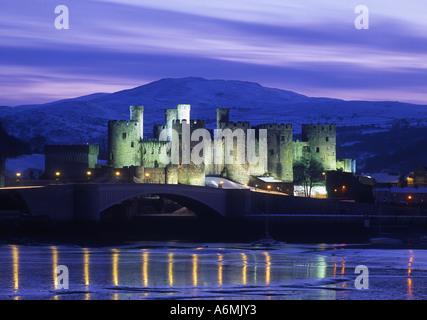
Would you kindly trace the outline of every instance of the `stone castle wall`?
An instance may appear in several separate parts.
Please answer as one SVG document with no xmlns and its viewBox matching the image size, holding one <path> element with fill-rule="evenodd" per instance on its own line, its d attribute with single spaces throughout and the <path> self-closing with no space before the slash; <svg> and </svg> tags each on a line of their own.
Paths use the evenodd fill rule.
<svg viewBox="0 0 427 320">
<path fill-rule="evenodd" d="M 229 108 L 217 108 L 217 129 L 230 129 L 233 133 L 240 128 L 246 134 L 251 129 L 255 129 L 251 134 L 256 130 L 267 129 L 267 156 L 265 162 L 261 156 L 261 163 L 251 164 L 247 161 L 247 150 L 243 150 L 246 160 L 243 164 L 225 164 L 225 138 L 220 143 L 214 144 L 214 136 L 210 135 L 212 143 L 208 164 L 182 164 L 182 138 L 190 138 L 194 130 L 207 128 L 205 120 L 191 120 L 190 105 L 181 104 L 175 109 L 165 109 L 165 125 L 154 125 L 153 130 L 154 140 L 143 140 L 143 107 L 139 106 L 130 107 L 131 121 L 108 121 L 110 164 L 115 168 L 120 168 L 126 166 L 143 166 L 146 170 L 150 168 L 154 169 L 163 168 L 163 178 L 158 180 L 170 181 L 174 183 L 196 184 L 200 185 L 204 183 L 206 175 L 219 176 L 244 184 L 249 183 L 251 176 L 271 175 L 287 183 L 293 182 L 293 163 L 299 161 L 308 161 L 312 158 L 320 162 L 325 170 L 336 170 L 337 165 L 336 156 L 336 129 L 334 124 L 302 125 L 302 141 L 293 141 L 293 129 L 291 124 L 269 124 L 259 125 L 252 128 L 248 122 L 229 122 Z M 175 130 L 178 134 L 179 144 L 180 164 L 168 166 L 161 161 L 162 152 L 166 153 L 167 141 L 158 141 L 160 132 L 165 129 Z M 255 149 L 258 156 L 260 148 L 259 134 L 257 132 L 255 142 Z M 219 164 L 211 163 L 217 154 L 222 155 L 223 161 Z M 190 145 L 190 152 L 197 145 L 201 141 L 192 141 Z M 349 167 L 352 163 L 339 163 L 340 166 Z M 237 151 L 231 155 L 237 162 Z M 237 145 L 236 137 L 233 142 L 236 151 Z M 167 139 L 172 140 L 171 132 Z M 190 133 L 188 137 L 183 137 L 186 133 Z M 184 126 L 190 131 L 183 130 Z"/>
<path fill-rule="evenodd" d="M 325 125 L 317 124 L 302 124 L 302 141 L 308 143 L 312 157 L 316 160 L 320 162 L 325 170 L 336 170 L 336 128 L 335 124 L 323 124 Z"/>
<path fill-rule="evenodd" d="M 128 121 L 124 120 L 117 121 L 108 121 L 108 138 L 109 160 L 109 164 L 114 168 L 121 168 L 125 166 L 141 165 L 140 148 L 140 127 L 137 120 L 132 120 Z"/>
</svg>

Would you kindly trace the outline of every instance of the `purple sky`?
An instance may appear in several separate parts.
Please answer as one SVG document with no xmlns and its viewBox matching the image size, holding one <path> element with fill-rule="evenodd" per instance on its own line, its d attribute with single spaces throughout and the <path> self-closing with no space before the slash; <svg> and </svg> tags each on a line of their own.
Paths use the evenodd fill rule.
<svg viewBox="0 0 427 320">
<path fill-rule="evenodd" d="M 306 95 L 340 98 L 348 100 L 393 100 L 427 104 L 427 4 L 425 0 L 356 0 L 210 0 L 16 0 L 0 2 L 0 105 L 13 105 L 42 103 L 99 92 L 112 92 L 142 85 L 161 78 L 195 76 L 210 79 L 231 79 L 257 82 L 261 85 L 295 91 Z M 355 6 L 365 4 L 370 11 L 369 30 L 357 30 L 354 26 Z M 59 4 L 69 7 L 70 30 L 58 30 L 54 27 L 55 9 Z"/>
</svg>

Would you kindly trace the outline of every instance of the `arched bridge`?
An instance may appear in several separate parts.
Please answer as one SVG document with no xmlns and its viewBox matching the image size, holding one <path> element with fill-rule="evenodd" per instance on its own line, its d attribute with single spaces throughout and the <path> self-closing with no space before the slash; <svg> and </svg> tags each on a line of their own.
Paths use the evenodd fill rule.
<svg viewBox="0 0 427 320">
<path fill-rule="evenodd" d="M 25 203 L 26 211 L 33 216 L 49 216 L 52 220 L 63 221 L 79 220 L 100 221 L 101 212 L 126 200 L 145 195 L 158 195 L 167 197 L 187 207 L 200 215 L 220 215 L 224 217 L 235 217 L 251 213 L 250 190 L 239 190 L 223 189 L 186 185 L 148 184 L 72 184 L 68 185 L 55 185 L 2 189 L 0 193 L 11 193 L 18 194 Z"/>
<path fill-rule="evenodd" d="M 187 207 L 198 215 L 214 216 L 215 215 L 229 218 L 250 217 L 255 215 L 276 214 L 309 214 L 330 215 L 334 214 L 351 216 L 360 215 L 362 220 L 364 215 L 377 213 L 376 205 L 370 204 L 344 202 L 331 199 L 313 199 L 289 196 L 263 192 L 253 192 L 247 189 L 220 189 L 201 186 L 157 184 L 88 184 L 70 184 L 26 187 L 0 188 L 0 212 L 3 199 L 12 199 L 14 203 L 19 203 L 19 210 L 24 213 L 28 213 L 33 216 L 47 216 L 53 220 L 62 221 L 84 220 L 89 221 L 100 221 L 102 212 L 107 209 L 126 200 L 145 195 L 160 195 L 173 200 Z"/>
</svg>

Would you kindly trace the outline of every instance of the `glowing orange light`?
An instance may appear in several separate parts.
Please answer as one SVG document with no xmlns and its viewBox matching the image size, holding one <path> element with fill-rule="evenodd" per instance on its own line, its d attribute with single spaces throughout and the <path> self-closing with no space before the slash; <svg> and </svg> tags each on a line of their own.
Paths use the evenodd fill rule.
<svg viewBox="0 0 427 320">
<path fill-rule="evenodd" d="M 60 176 L 60 172 L 56 172 L 55 174 L 56 176 Z"/>
<path fill-rule="evenodd" d="M 409 194 L 408 199 L 411 200 L 412 198 L 411 194 L 410 196 Z"/>
<path fill-rule="evenodd" d="M 87 175 L 89 176 L 93 173 L 91 171 L 87 171 Z"/>
<path fill-rule="evenodd" d="M 269 189 L 271 189 L 271 186 L 269 185 L 266 187 Z"/>
<path fill-rule="evenodd" d="M 16 173 L 16 176 L 19 177 L 21 176 L 21 173 Z"/>
<path fill-rule="evenodd" d="M 117 175 L 115 176 L 117 176 L 121 175 L 120 174 L 119 170 L 118 172 L 117 170 L 115 174 Z"/>
</svg>

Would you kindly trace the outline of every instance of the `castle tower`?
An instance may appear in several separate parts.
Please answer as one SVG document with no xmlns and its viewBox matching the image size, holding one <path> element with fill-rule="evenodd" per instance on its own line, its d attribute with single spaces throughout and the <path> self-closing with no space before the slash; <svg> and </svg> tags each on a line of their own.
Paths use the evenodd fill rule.
<svg viewBox="0 0 427 320">
<path fill-rule="evenodd" d="M 190 120 L 190 110 L 191 106 L 188 104 L 178 104 L 177 107 L 177 120 L 181 120 L 179 121 L 186 120 L 189 122 Z"/>
<path fill-rule="evenodd" d="M 267 143 L 268 161 L 267 165 L 268 171 L 275 177 L 285 182 L 293 182 L 293 145 L 292 138 L 293 140 L 292 124 L 265 124 L 255 127 L 258 129 L 267 129 Z"/>
<path fill-rule="evenodd" d="M 139 150 L 140 132 L 139 121 L 131 120 L 132 121 L 121 120 L 119 121 L 108 121 L 108 141 L 109 163 L 113 168 L 121 168 L 125 166 L 133 166 L 140 165 L 141 161 L 141 158 Z"/>
<path fill-rule="evenodd" d="M 228 108 L 218 108 L 216 109 L 217 113 L 217 129 L 222 129 L 229 121 L 229 113 L 230 109 Z"/>
<path fill-rule="evenodd" d="M 178 115 L 177 110 L 178 109 L 165 109 L 165 125 L 168 133 L 167 137 L 169 142 L 172 138 L 172 125 L 173 121 L 177 120 Z"/>
<path fill-rule="evenodd" d="M 139 140 L 143 139 L 143 119 L 144 107 L 142 106 L 130 106 L 130 120 L 133 120 L 137 122 L 137 128 L 139 136 Z"/>
<path fill-rule="evenodd" d="M 312 158 L 318 161 L 323 166 L 324 170 L 336 170 L 336 128 L 335 124 L 329 124 L 325 123 L 323 126 L 320 124 L 302 124 L 302 142 L 308 142 Z"/>
</svg>

